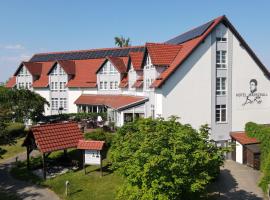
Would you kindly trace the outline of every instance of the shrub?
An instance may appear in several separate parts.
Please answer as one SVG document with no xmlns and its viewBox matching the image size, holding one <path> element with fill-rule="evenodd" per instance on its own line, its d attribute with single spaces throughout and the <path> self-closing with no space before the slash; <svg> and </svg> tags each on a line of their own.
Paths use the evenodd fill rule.
<svg viewBox="0 0 270 200">
<path fill-rule="evenodd" d="M 110 146 L 112 142 L 114 137 L 114 133 L 106 132 L 102 129 L 100 128 L 97 129 L 91 132 L 85 133 L 85 139 L 90 140 L 98 140 L 105 141 L 107 146 Z"/>
<path fill-rule="evenodd" d="M 17 137 L 24 136 L 25 134 L 25 125 L 21 123 L 13 122 L 15 123 L 9 123 L 6 128 L 6 131 L 9 136 L 13 137 Z"/>
<path fill-rule="evenodd" d="M 260 152 L 261 150 L 260 161 L 261 159 L 260 169 L 263 173 L 263 175 L 260 181 L 259 186 L 264 190 L 262 191 L 267 192 L 268 186 L 270 183 L 270 126 L 257 124 L 252 122 L 248 122 L 245 127 L 245 130 L 250 137 L 254 137 L 261 142 L 260 145 Z"/>
<path fill-rule="evenodd" d="M 102 129 L 98 128 L 100 129 L 97 129 L 91 132 L 85 133 L 85 139 L 98 140 L 106 141 L 106 137 L 105 133 Z"/>
</svg>

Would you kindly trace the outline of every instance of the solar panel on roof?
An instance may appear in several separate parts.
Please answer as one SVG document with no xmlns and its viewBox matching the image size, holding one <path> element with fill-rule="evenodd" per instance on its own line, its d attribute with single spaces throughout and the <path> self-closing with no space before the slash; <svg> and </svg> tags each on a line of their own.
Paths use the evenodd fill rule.
<svg viewBox="0 0 270 200">
<path fill-rule="evenodd" d="M 214 21 L 211 21 L 198 27 L 185 33 L 178 36 L 172 39 L 165 42 L 165 43 L 170 44 L 180 44 L 189 40 L 193 39 L 202 35 L 208 28 L 213 22 Z"/>
<path fill-rule="evenodd" d="M 58 60 L 75 60 L 86 59 L 103 58 L 107 56 L 121 57 L 128 56 L 129 51 L 130 52 L 133 52 L 144 51 L 145 48 L 143 47 L 138 47 L 134 48 L 132 47 L 130 48 L 117 49 L 103 50 L 93 50 L 78 52 L 55 53 L 47 54 L 38 54 L 33 56 L 30 60 L 32 62 L 42 62 Z"/>
</svg>

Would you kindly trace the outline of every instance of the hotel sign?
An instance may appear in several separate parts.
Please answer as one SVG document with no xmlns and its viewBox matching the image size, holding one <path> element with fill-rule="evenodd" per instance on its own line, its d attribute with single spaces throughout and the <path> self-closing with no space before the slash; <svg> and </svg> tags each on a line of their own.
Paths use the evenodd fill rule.
<svg viewBox="0 0 270 200">
<path fill-rule="evenodd" d="M 242 106 L 245 106 L 249 104 L 261 104 L 263 101 L 264 97 L 268 96 L 268 94 L 264 92 L 259 92 L 257 91 L 258 81 L 255 79 L 251 79 L 249 83 L 250 87 L 248 88 L 250 89 L 249 93 L 243 93 L 245 92 L 240 93 L 236 93 L 236 97 L 243 98 L 243 101 Z"/>
</svg>

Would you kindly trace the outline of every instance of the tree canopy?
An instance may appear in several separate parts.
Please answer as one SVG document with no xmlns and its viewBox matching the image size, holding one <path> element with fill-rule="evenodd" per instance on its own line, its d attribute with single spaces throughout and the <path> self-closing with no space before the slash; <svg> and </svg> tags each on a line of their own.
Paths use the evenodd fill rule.
<svg viewBox="0 0 270 200">
<path fill-rule="evenodd" d="M 38 94 L 29 90 L 19 89 L 21 90 L 15 89 L 9 89 L 4 87 L 0 87 L 0 114 L 1 120 L 5 121 L 26 122 L 24 121 L 30 119 L 34 121 L 35 121 L 40 118 L 43 114 L 44 110 L 44 106 L 45 104 L 49 104 L 46 100 L 46 99 L 42 97 Z"/>
<path fill-rule="evenodd" d="M 219 168 L 223 162 L 225 149 L 216 147 L 214 143 L 210 141 L 208 136 L 209 128 L 205 125 L 198 132 L 189 125 L 184 125 L 178 122 L 174 116 L 170 120 L 166 121 L 163 119 L 140 119 L 137 121 L 126 124 L 118 130 L 113 142 L 111 151 L 112 163 L 112 168 L 125 178 L 126 182 L 118 192 L 118 199 L 127 199 L 131 200 L 139 199 L 152 200 L 156 199 L 161 200 L 178 199 L 195 199 L 204 192 L 206 187 L 216 176 L 219 172 Z"/>
<path fill-rule="evenodd" d="M 118 37 L 114 37 L 115 42 L 115 46 L 116 45 L 120 47 L 127 47 L 131 45 L 130 42 L 130 38 L 125 38 L 122 36 Z"/>
</svg>

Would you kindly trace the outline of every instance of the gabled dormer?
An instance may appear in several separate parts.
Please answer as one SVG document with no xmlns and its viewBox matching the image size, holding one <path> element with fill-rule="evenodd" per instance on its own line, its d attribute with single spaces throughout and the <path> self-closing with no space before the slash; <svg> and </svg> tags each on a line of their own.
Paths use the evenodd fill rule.
<svg viewBox="0 0 270 200">
<path fill-rule="evenodd" d="M 142 81 L 141 79 L 143 75 L 143 59 L 144 53 L 142 52 L 131 52 L 129 53 L 128 66 L 128 81 L 129 89 L 131 89 L 131 90 L 136 88 L 138 89 L 141 84 L 140 85 L 136 84 L 139 78 L 141 83 Z"/>
<path fill-rule="evenodd" d="M 75 76 L 75 62 L 73 61 L 55 61 L 48 73 L 49 79 L 49 83 L 51 91 L 58 91 L 62 92 L 66 91 L 66 85 L 69 80 Z"/>
<path fill-rule="evenodd" d="M 161 74 L 163 72 L 167 69 L 174 60 L 181 49 L 183 47 L 180 45 L 176 45 L 160 43 L 146 43 L 146 49 L 144 57 L 143 65 L 144 73 L 143 72 L 144 78 L 144 87 L 145 91 L 150 89 L 152 84 Z"/>
<path fill-rule="evenodd" d="M 32 89 L 32 85 L 35 80 L 39 79 L 40 75 L 41 75 L 42 65 L 41 63 L 23 62 L 22 62 L 17 70 L 14 74 L 14 75 L 16 78 L 16 82 L 17 88 Z"/>
<path fill-rule="evenodd" d="M 115 57 L 106 57 L 104 61 L 100 66 L 96 72 L 97 76 L 97 85 L 99 90 L 117 90 L 119 89 L 119 85 L 122 80 L 127 77 L 127 70 L 126 66 L 124 62 L 121 58 Z"/>
</svg>

